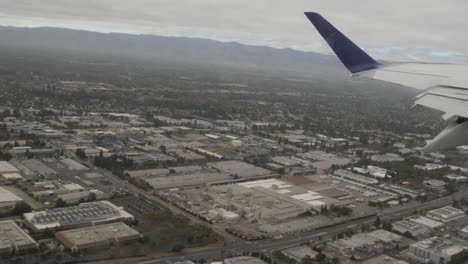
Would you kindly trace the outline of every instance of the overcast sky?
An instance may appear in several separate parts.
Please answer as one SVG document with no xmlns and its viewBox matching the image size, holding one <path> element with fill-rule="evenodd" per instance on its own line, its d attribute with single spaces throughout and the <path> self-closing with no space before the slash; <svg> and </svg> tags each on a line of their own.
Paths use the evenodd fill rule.
<svg viewBox="0 0 468 264">
<path fill-rule="evenodd" d="M 315 11 L 320 13 L 359 45 L 362 46 L 378 59 L 444 61 L 468 63 L 468 1 L 464 0 L 336 0 L 0 0 L 0 25 L 35 27 L 42 26 L 62 27 L 104 32 L 117 32 L 174 36 L 200 37 L 224 41 L 234 41 L 249 44 L 329 53 L 330 51 L 316 31 L 303 14 L 306 11 Z"/>
</svg>

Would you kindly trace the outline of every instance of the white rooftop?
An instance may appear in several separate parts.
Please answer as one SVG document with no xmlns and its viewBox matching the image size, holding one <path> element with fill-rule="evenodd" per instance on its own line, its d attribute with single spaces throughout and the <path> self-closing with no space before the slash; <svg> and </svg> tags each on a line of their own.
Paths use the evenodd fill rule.
<svg viewBox="0 0 468 264">
<path fill-rule="evenodd" d="M 11 164 L 9 162 L 5 161 L 0 161 L 0 173 L 4 173 L 13 172 L 19 172 L 19 170 Z"/>
<path fill-rule="evenodd" d="M 444 224 L 440 222 L 433 220 L 423 216 L 421 216 L 419 217 L 410 219 L 410 221 L 417 223 L 418 223 L 427 227 L 432 228 L 438 228 L 444 226 Z"/>
<path fill-rule="evenodd" d="M 2 203 L 19 202 L 24 200 L 15 194 L 9 191 L 2 187 L 0 187 L 0 204 Z"/>
<path fill-rule="evenodd" d="M 261 187 L 271 189 L 273 189 L 273 186 L 275 186 L 275 188 L 280 189 L 289 188 L 293 186 L 285 182 L 275 179 L 268 179 L 266 180 L 251 181 L 247 182 L 239 183 L 239 185 L 249 188 Z"/>
</svg>

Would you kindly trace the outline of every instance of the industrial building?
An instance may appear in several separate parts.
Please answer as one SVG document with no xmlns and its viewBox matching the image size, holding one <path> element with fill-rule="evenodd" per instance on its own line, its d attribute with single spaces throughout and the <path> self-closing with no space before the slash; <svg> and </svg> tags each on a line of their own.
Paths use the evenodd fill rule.
<svg viewBox="0 0 468 264">
<path fill-rule="evenodd" d="M 300 166 L 309 167 L 311 166 L 311 162 L 296 157 L 280 156 L 276 156 L 271 158 L 271 160 L 275 163 L 283 166 L 286 167 Z"/>
<path fill-rule="evenodd" d="M 298 216 L 319 214 L 324 208 L 329 208 L 334 205 L 338 206 L 343 205 L 341 201 L 311 190 L 277 179 L 264 179 L 230 184 L 224 184 L 184 190 L 170 190 L 160 191 L 159 195 L 172 202 L 195 214 L 216 222 L 250 224 L 254 224 L 263 232 L 274 234 L 280 234 L 284 232 L 291 232 L 308 229 L 312 225 L 318 225 L 319 221 L 304 222 L 293 224 L 289 230 L 284 229 L 285 224 L 300 219 Z"/>
<path fill-rule="evenodd" d="M 349 238 L 344 238 L 327 244 L 327 247 L 345 256 L 354 256 L 358 259 L 380 254 L 386 249 L 392 249 L 396 247 L 401 241 L 402 237 L 394 233 L 379 229 L 375 231 L 367 233 L 361 233 L 353 236 Z"/>
<path fill-rule="evenodd" d="M 58 174 L 55 171 L 45 164 L 39 160 L 35 159 L 29 159 L 27 160 L 22 161 L 22 164 L 30 171 L 36 174 L 38 174 L 44 176 L 49 176 Z"/>
<path fill-rule="evenodd" d="M 340 169 L 333 172 L 333 176 L 337 177 L 338 178 L 351 180 L 362 184 L 378 184 L 379 182 L 378 180 L 371 178 L 359 175 L 347 170 L 341 169 Z"/>
<path fill-rule="evenodd" d="M 384 254 L 371 258 L 360 263 L 364 264 L 409 264 L 408 262 L 394 258 L 388 255 Z"/>
<path fill-rule="evenodd" d="M 385 154 L 379 155 L 375 155 L 371 156 L 371 160 L 373 161 L 380 162 L 393 162 L 404 161 L 404 157 L 403 159 L 400 155 L 392 153 L 387 153 Z"/>
<path fill-rule="evenodd" d="M 314 258 L 319 254 L 316 251 L 312 250 L 310 246 L 295 246 L 297 247 L 288 248 L 281 251 L 286 256 L 295 260 L 299 263 L 300 263 L 303 258 L 307 256 L 311 256 L 309 257 Z"/>
<path fill-rule="evenodd" d="M 218 170 L 224 173 L 242 178 L 248 178 L 260 176 L 264 176 L 272 174 L 272 172 L 268 170 L 246 163 L 245 162 L 232 160 L 232 161 L 211 162 L 207 164 L 209 168 L 210 167 Z"/>
<path fill-rule="evenodd" d="M 440 180 L 436 180 L 432 179 L 433 180 L 426 180 L 424 181 L 424 185 L 428 190 L 441 193 L 445 191 L 446 182 Z"/>
<path fill-rule="evenodd" d="M 238 257 L 224 259 L 224 264 L 265 264 L 265 262 L 257 258 L 248 256 L 240 256 Z"/>
<path fill-rule="evenodd" d="M 95 202 L 83 203 L 79 205 L 70 207 L 58 208 L 51 210 L 38 212 L 26 213 L 24 215 L 24 224 L 34 231 L 41 231 L 47 228 L 52 229 L 56 228 L 67 229 L 101 224 L 119 221 L 133 221 L 133 216 L 121 208 L 107 201 L 97 201 Z"/>
<path fill-rule="evenodd" d="M 330 169 L 333 165 L 342 166 L 351 163 L 351 160 L 347 158 L 338 156 L 334 154 L 325 152 L 323 151 L 310 151 L 305 153 L 301 153 L 299 156 L 302 158 L 307 159 L 312 161 L 312 166 L 318 169 L 319 170 L 326 170 Z"/>
<path fill-rule="evenodd" d="M 415 243 L 411 244 L 407 253 L 406 252 L 407 257 L 413 260 L 421 263 L 425 263 L 444 264 L 449 262 L 452 257 L 460 253 L 464 250 L 464 247 L 458 244 L 447 238 L 442 238 L 437 236 Z"/>
<path fill-rule="evenodd" d="M 24 179 L 22 175 L 18 173 L 5 173 L 0 175 L 0 183 L 5 184 L 11 184 L 15 183 Z"/>
<path fill-rule="evenodd" d="M 20 171 L 15 167 L 13 165 L 6 161 L 0 161 L 0 174 L 11 173 L 19 173 Z"/>
<path fill-rule="evenodd" d="M 167 175 L 163 176 L 144 179 L 149 185 L 155 189 L 166 189 L 180 187 L 185 187 L 199 185 L 204 185 L 208 183 L 227 181 L 232 180 L 230 176 L 226 174 L 214 172 L 196 172 L 196 173 L 177 175 Z"/>
<path fill-rule="evenodd" d="M 105 198 L 109 195 L 107 195 L 103 192 L 98 190 L 91 190 L 87 191 L 74 192 L 58 195 L 57 197 L 69 205 L 76 204 L 80 203 L 80 201 L 88 200 L 90 197 L 94 197 L 96 200 L 100 200 Z"/>
<path fill-rule="evenodd" d="M 392 226 L 392 230 L 404 234 L 404 233 L 408 233 L 412 235 L 413 237 L 418 238 L 425 238 L 430 236 L 431 234 L 431 230 L 425 226 L 415 222 L 408 220 L 402 220 L 391 224 L 393 225 Z"/>
<path fill-rule="evenodd" d="M 376 178 L 387 178 L 385 177 L 391 178 L 391 175 L 389 175 L 387 169 L 381 168 L 376 166 L 368 165 L 367 167 L 367 171 L 368 169 L 370 175 Z"/>
<path fill-rule="evenodd" d="M 468 226 L 466 226 L 462 229 L 461 229 L 457 232 L 458 236 L 464 239 L 468 239 Z"/>
<path fill-rule="evenodd" d="M 450 174 L 443 177 L 445 178 L 452 181 L 460 182 L 464 182 L 468 181 L 468 177 L 455 174 Z"/>
<path fill-rule="evenodd" d="M 26 250 L 38 248 L 38 243 L 34 240 L 12 220 L 8 220 L 0 222 L 0 254 L 7 253 L 21 252 Z"/>
<path fill-rule="evenodd" d="M 414 189 L 399 185 L 393 184 L 382 184 L 381 187 L 385 190 L 391 191 L 392 192 L 397 193 L 403 196 L 408 196 L 412 198 L 416 198 L 420 196 L 424 196 L 425 194 L 424 192 Z"/>
<path fill-rule="evenodd" d="M 22 198 L 18 197 L 18 196 L 2 187 L 0 187 L 0 216 L 9 214 L 15 209 L 16 205 L 16 204 L 24 202 Z"/>
<path fill-rule="evenodd" d="M 409 219 L 411 221 L 422 225 L 427 227 L 432 230 L 439 229 L 445 227 L 445 224 L 428 218 L 423 216 L 418 216 L 420 217 L 413 217 Z"/>
<path fill-rule="evenodd" d="M 209 210 L 208 213 L 208 217 L 216 221 L 220 221 L 228 223 L 236 223 L 240 221 L 240 216 L 236 213 L 229 211 L 226 210 L 222 208 L 214 208 L 216 209 Z"/>
<path fill-rule="evenodd" d="M 76 161 L 72 159 L 67 158 L 60 161 L 67 165 L 70 170 L 79 170 L 77 171 L 89 170 L 89 168 Z"/>
<path fill-rule="evenodd" d="M 113 223 L 76 229 L 64 231 L 56 233 L 56 238 L 73 251 L 77 251 L 89 248 L 100 247 L 106 247 L 143 238 L 141 234 L 122 222 L 116 222 L 118 223 Z"/>
<path fill-rule="evenodd" d="M 465 212 L 462 210 L 455 208 L 451 206 L 447 206 L 438 209 L 432 210 L 426 213 L 426 216 L 431 219 L 445 223 L 455 220 L 463 218 L 465 216 Z"/>
</svg>

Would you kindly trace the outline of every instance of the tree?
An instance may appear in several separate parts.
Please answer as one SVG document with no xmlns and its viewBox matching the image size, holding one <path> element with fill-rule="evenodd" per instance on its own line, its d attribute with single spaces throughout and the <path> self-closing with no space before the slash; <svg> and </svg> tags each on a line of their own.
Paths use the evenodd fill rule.
<svg viewBox="0 0 468 264">
<path fill-rule="evenodd" d="M 392 225 L 388 222 L 385 222 L 382 226 L 383 229 L 389 231 L 393 230 L 392 229 Z"/>
<path fill-rule="evenodd" d="M 181 244 L 175 244 L 172 248 L 172 250 L 170 251 L 177 253 L 182 252 L 185 248 L 185 246 Z"/>
<path fill-rule="evenodd" d="M 374 221 L 374 225 L 376 228 L 380 228 L 381 224 L 381 220 L 380 217 L 377 216 L 376 220 Z"/>
<path fill-rule="evenodd" d="M 325 254 L 321 252 L 320 253 L 316 255 L 315 260 L 319 262 L 323 261 L 327 258 Z"/>
<path fill-rule="evenodd" d="M 77 157 L 78 157 L 83 160 L 85 160 L 87 157 L 85 152 L 84 149 L 80 148 L 77 148 L 75 153 Z"/>
<path fill-rule="evenodd" d="M 165 145 L 161 145 L 160 147 L 160 151 L 165 154 L 167 150 L 166 146 Z"/>
<path fill-rule="evenodd" d="M 354 235 L 354 231 L 351 229 L 350 229 L 346 231 L 345 232 L 344 234 L 348 237 L 352 237 Z"/>
<path fill-rule="evenodd" d="M 452 257 L 450 262 L 447 264 L 462 264 L 467 263 L 468 259 L 468 250 L 465 250 L 460 253 Z"/>
<path fill-rule="evenodd" d="M 56 201 L 56 207 L 58 208 L 62 207 L 66 207 L 67 205 L 67 203 L 63 200 L 60 198 L 59 197 Z"/>
<path fill-rule="evenodd" d="M 54 234 L 54 231 L 49 228 L 45 228 L 43 232 L 43 233 L 46 237 L 50 237 L 54 236 L 55 232 Z"/>
<path fill-rule="evenodd" d="M 194 242 L 194 236 L 192 235 L 188 235 L 187 238 L 187 242 L 191 244 Z"/>
<path fill-rule="evenodd" d="M 417 240 L 409 231 L 405 231 L 407 232 L 403 233 L 403 237 L 404 236 L 411 239 L 416 240 Z"/>
<path fill-rule="evenodd" d="M 308 255 L 307 255 L 301 259 L 301 264 L 312 264 L 314 261 L 312 257 Z"/>
<path fill-rule="evenodd" d="M 96 193 L 92 192 L 90 192 L 88 196 L 88 201 L 93 202 L 91 201 L 96 201 L 97 198 Z"/>
<path fill-rule="evenodd" d="M 34 153 L 33 155 L 29 150 L 28 148 L 25 153 L 26 158 L 28 159 L 32 159 L 34 157 Z"/>
<path fill-rule="evenodd" d="M 29 204 L 23 203 L 19 203 L 15 205 L 14 212 L 16 214 L 21 214 L 31 212 L 32 210 L 31 206 L 27 205 Z"/>
</svg>

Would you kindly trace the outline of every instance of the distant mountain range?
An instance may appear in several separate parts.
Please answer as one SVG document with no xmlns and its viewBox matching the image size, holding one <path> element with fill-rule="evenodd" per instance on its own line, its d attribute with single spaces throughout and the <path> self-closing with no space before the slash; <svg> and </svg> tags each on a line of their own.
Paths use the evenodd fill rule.
<svg viewBox="0 0 468 264">
<path fill-rule="evenodd" d="M 109 34 L 85 31 L 56 28 L 30 28 L 0 27 L 0 47 L 12 47 L 32 49 L 43 49 L 61 51 L 83 52 L 97 54 L 123 56 L 130 56 L 138 58 L 158 58 L 190 63 L 204 63 L 268 68 L 287 69 L 297 71 L 321 73 L 332 71 L 345 72 L 342 66 L 335 56 L 326 55 L 312 52 L 305 52 L 288 49 L 277 49 L 268 47 L 244 45 L 232 42 L 228 43 L 205 39 L 180 37 L 169 37 L 150 35 L 137 35 L 114 33 Z"/>
</svg>

